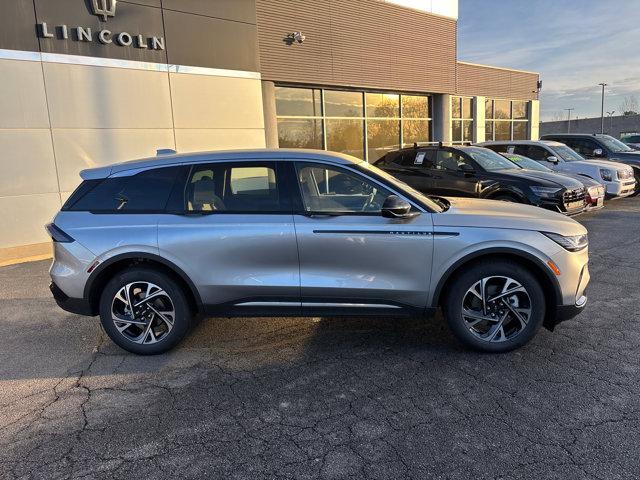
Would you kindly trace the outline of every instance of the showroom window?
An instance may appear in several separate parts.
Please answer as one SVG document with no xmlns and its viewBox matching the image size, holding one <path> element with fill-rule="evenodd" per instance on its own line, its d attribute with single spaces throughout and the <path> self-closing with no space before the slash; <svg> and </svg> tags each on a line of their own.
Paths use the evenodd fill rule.
<svg viewBox="0 0 640 480">
<path fill-rule="evenodd" d="M 430 97 L 426 95 L 414 95 L 395 93 L 346 90 L 334 90 L 277 86 L 276 91 L 276 108 L 278 128 L 279 146 L 283 148 L 309 148 L 324 149 L 344 153 L 373 162 L 383 156 L 386 152 L 417 143 L 425 143 L 431 141 L 431 106 Z"/>
<path fill-rule="evenodd" d="M 529 103 L 526 101 L 514 101 L 499 99 L 486 99 L 485 108 L 485 115 L 486 119 L 485 128 L 485 137 L 487 141 L 494 140 L 500 141 L 511 140 L 524 140 L 528 139 L 528 111 Z"/>
<path fill-rule="evenodd" d="M 473 130 L 474 126 L 473 115 L 473 99 L 470 97 L 452 97 L 452 141 L 454 144 L 458 143 L 469 143 L 473 142 Z"/>
</svg>

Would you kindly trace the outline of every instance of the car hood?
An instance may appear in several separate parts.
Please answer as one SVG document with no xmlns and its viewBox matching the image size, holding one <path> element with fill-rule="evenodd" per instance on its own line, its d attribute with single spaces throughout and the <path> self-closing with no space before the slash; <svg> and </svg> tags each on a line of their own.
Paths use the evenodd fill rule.
<svg viewBox="0 0 640 480">
<path fill-rule="evenodd" d="M 640 151 L 634 151 L 630 152 L 614 152 L 611 154 L 612 158 L 616 158 L 622 160 L 631 162 L 635 164 L 640 164 Z"/>
<path fill-rule="evenodd" d="M 586 164 L 592 166 L 596 166 L 600 168 L 612 169 L 619 170 L 628 170 L 630 167 L 626 164 L 614 161 L 605 160 L 589 159 L 590 160 L 571 162 L 573 164 Z M 640 157 L 638 159 L 640 162 Z"/>
<path fill-rule="evenodd" d="M 524 169 L 512 170 L 506 170 L 500 171 L 503 175 L 511 177 L 515 179 L 526 179 L 536 184 L 544 186 L 556 186 L 571 189 L 583 187 L 583 184 L 577 181 L 554 172 L 546 172 Z"/>
<path fill-rule="evenodd" d="M 433 215 L 434 226 L 447 227 L 467 227 L 512 229 L 558 233 L 566 236 L 584 234 L 588 232 L 581 224 L 562 214 L 533 206 L 501 201 L 470 198 L 446 197 L 451 206 L 444 212 Z"/>
<path fill-rule="evenodd" d="M 580 182 L 587 187 L 598 186 L 602 186 L 601 183 L 589 177 L 575 173 L 563 171 L 559 173 L 563 176 L 569 177 L 576 180 Z"/>
</svg>

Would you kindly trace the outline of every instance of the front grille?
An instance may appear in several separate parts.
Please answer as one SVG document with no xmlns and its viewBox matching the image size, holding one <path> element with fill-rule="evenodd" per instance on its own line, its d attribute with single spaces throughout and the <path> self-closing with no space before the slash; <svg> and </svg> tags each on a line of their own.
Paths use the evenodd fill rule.
<svg viewBox="0 0 640 480">
<path fill-rule="evenodd" d="M 568 210 L 572 210 L 584 207 L 585 203 L 586 196 L 586 192 L 585 188 L 576 188 L 578 189 L 569 190 L 565 191 L 563 195 L 563 203 L 564 207 Z"/>
<path fill-rule="evenodd" d="M 632 170 L 619 170 L 617 171 L 618 179 L 623 180 L 634 178 L 634 174 Z"/>
</svg>

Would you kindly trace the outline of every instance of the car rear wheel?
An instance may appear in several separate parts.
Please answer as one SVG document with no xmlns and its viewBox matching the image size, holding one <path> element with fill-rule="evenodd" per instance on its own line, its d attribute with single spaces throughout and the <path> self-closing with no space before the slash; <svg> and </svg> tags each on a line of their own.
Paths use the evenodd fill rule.
<svg viewBox="0 0 640 480">
<path fill-rule="evenodd" d="M 181 341 L 191 327 L 193 315 L 182 288 L 169 276 L 156 270 L 141 268 L 132 268 L 119 273 L 109 282 L 102 293 L 100 301 L 100 316 L 103 327 L 111 339 L 122 348 L 133 353 L 145 355 L 159 354 L 168 351 Z"/>
<path fill-rule="evenodd" d="M 455 278 L 449 286 L 448 293 L 444 304 L 447 321 L 454 334 L 464 344 L 475 349 L 491 352 L 505 352 L 519 347 L 530 341 L 542 324 L 546 307 L 544 293 L 538 281 L 530 271 L 519 265 L 503 261 L 479 263 Z"/>
</svg>

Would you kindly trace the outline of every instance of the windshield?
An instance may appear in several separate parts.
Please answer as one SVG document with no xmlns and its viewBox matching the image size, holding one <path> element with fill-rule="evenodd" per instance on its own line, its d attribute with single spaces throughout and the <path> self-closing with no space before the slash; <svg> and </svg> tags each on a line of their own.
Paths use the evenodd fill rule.
<svg viewBox="0 0 640 480">
<path fill-rule="evenodd" d="M 548 145 L 549 148 L 554 151 L 554 153 L 563 160 L 568 162 L 575 161 L 583 161 L 586 159 L 572 149 L 565 145 L 555 146 L 557 145 Z"/>
<path fill-rule="evenodd" d="M 510 161 L 493 151 L 485 148 L 475 147 L 467 147 L 462 150 L 474 159 L 481 167 L 488 171 L 493 171 L 516 168 L 516 166 Z"/>
<path fill-rule="evenodd" d="M 614 152 L 624 152 L 633 151 L 633 149 L 628 146 L 620 141 L 610 136 L 606 135 L 597 137 L 599 141 L 600 141 L 604 144 L 606 148 Z"/>
<path fill-rule="evenodd" d="M 518 166 L 524 169 L 533 170 L 538 171 L 551 172 L 552 170 L 542 165 L 536 161 L 526 157 L 520 155 L 514 154 L 504 154 L 504 157 L 514 163 Z"/>
<path fill-rule="evenodd" d="M 366 162 L 362 162 L 356 165 L 366 173 L 371 173 L 383 179 L 398 190 L 407 194 L 415 198 L 433 211 L 439 213 L 444 211 L 444 208 L 438 203 L 434 201 L 427 196 L 382 170 Z"/>
</svg>

